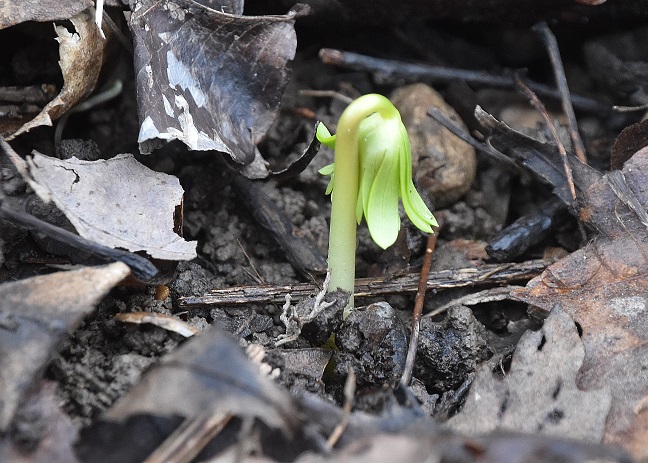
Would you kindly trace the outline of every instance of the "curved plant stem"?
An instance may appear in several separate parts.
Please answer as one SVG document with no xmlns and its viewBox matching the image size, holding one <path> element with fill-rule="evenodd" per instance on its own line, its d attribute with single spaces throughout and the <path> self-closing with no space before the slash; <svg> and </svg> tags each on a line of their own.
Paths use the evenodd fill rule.
<svg viewBox="0 0 648 463">
<path fill-rule="evenodd" d="M 328 263 L 331 274 L 330 287 L 332 291 L 338 288 L 351 292 L 351 296 L 348 304 L 344 311 L 345 319 L 353 309 L 353 297 L 355 274 L 356 231 L 357 227 L 356 216 L 356 206 L 358 198 L 359 173 L 358 136 L 358 126 L 367 117 L 376 112 L 380 113 L 386 119 L 395 117 L 400 118 L 398 112 L 386 97 L 375 94 L 369 94 L 361 97 L 352 102 L 343 113 L 339 121 L 336 136 L 334 168 L 335 185 L 332 194 L 332 204 L 329 243 Z"/>
</svg>

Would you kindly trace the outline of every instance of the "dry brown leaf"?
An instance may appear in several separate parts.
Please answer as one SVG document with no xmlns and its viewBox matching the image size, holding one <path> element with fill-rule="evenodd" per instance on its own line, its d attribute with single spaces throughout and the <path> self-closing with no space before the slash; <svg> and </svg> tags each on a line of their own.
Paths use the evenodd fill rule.
<svg viewBox="0 0 648 463">
<path fill-rule="evenodd" d="M 93 9 L 88 9 L 70 18 L 70 20 L 76 29 L 76 33 L 71 33 L 66 27 L 55 25 L 60 56 L 59 65 L 63 75 L 64 85 L 60 93 L 44 107 L 42 111 L 32 120 L 25 124 L 7 139 L 9 140 L 36 127 L 44 125 L 51 126 L 53 121 L 59 118 L 92 92 L 96 84 L 102 64 L 105 41 L 101 36 L 99 30 L 94 22 Z"/>
<path fill-rule="evenodd" d="M 146 251 L 151 257 L 168 260 L 190 260 L 196 256 L 196 242 L 187 242 L 174 232 L 174 216 L 176 209 L 182 204 L 183 190 L 177 178 L 170 175 L 153 171 L 141 164 L 131 154 L 122 154 L 108 160 L 84 161 L 75 158 L 60 160 L 36 153 L 29 161 L 30 171 L 35 181 L 47 188 L 55 204 L 62 210 L 81 236 L 105 246 L 126 249 L 133 252 Z"/>
<path fill-rule="evenodd" d="M 64 1 L 58 0 L 5 0 L 0 3 L 0 29 L 8 27 L 28 21 L 38 21 L 43 22 L 47 21 L 68 19 L 93 6 L 94 2 L 91 0 L 68 0 Z"/>
<path fill-rule="evenodd" d="M 80 322 L 85 315 L 92 311 L 96 303 L 111 289 L 131 273 L 125 264 L 118 262 L 109 265 L 66 272 L 61 272 L 0 285 L 0 398 L 0 431 L 6 431 L 21 400 L 63 336 Z"/>
<path fill-rule="evenodd" d="M 601 441 L 610 405 L 610 392 L 604 389 L 583 391 L 578 388 L 576 382 L 584 356 L 584 349 L 573 321 L 558 305 L 550 314 L 540 332 L 527 331 L 519 341 L 510 370 L 503 379 L 496 378 L 487 364 L 478 371 L 463 411 L 448 421 L 452 429 L 472 435 L 496 430 L 537 433 L 581 440 L 597 443 Z"/>
<path fill-rule="evenodd" d="M 612 404 L 606 427 L 604 442 L 618 445 L 628 450 L 640 461 L 648 461 L 648 410 L 643 405 L 648 394 L 648 250 L 648 222 L 645 211 L 648 203 L 645 186 L 648 182 L 648 149 L 644 148 L 627 161 L 622 171 L 614 171 L 601 178 L 584 191 L 580 212 L 581 217 L 599 231 L 600 235 L 586 246 L 553 265 L 523 288 L 512 293 L 519 299 L 530 304 L 538 311 L 545 314 L 559 303 L 582 329 L 582 338 L 585 349 L 585 357 L 578 384 L 583 389 L 609 388 L 612 393 Z"/>
</svg>

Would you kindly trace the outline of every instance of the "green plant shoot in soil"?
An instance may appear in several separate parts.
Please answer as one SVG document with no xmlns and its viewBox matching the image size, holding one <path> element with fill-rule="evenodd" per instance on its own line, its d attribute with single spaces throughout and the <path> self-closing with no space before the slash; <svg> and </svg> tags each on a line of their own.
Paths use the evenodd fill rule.
<svg viewBox="0 0 648 463">
<path fill-rule="evenodd" d="M 415 188 L 412 178 L 411 151 L 410 142 L 399 112 L 386 97 L 376 94 L 367 94 L 355 100 L 348 106 L 339 119 L 336 135 L 332 135 L 322 123 L 318 125 L 316 136 L 321 143 L 335 150 L 334 163 L 321 169 L 320 173 L 332 176 L 326 192 L 331 194 L 332 202 L 329 243 L 328 264 L 331 273 L 329 287 L 333 290 L 340 288 L 353 294 L 355 275 L 356 229 L 364 216 L 372 238 L 381 248 L 386 249 L 396 241 L 400 227 L 399 202 L 400 196 L 406 214 L 415 226 L 426 233 L 432 233 L 432 227 L 437 226 L 437 222 Z M 344 312 L 345 319 L 353 309 L 353 296 Z"/>
</svg>

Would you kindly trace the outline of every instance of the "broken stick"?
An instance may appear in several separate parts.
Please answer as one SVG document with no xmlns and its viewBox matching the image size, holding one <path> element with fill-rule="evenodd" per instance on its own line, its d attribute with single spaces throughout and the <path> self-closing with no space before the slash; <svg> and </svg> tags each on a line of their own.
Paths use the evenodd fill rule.
<svg viewBox="0 0 648 463">
<path fill-rule="evenodd" d="M 508 284 L 518 281 L 526 281 L 540 274 L 552 261 L 538 259 L 520 263 L 500 264 L 486 264 L 478 267 L 431 272 L 427 280 L 427 290 L 434 290 L 464 287 L 478 287 Z M 283 303 L 287 293 L 294 299 L 307 298 L 317 291 L 316 285 L 307 283 L 285 285 L 269 285 L 243 286 L 213 290 L 202 296 L 188 296 L 179 298 L 179 306 L 184 309 L 216 305 L 241 305 L 253 303 Z M 415 293 L 418 288 L 419 273 L 411 273 L 389 279 L 373 278 L 356 279 L 355 298 L 379 296 L 392 294 Z"/>
</svg>

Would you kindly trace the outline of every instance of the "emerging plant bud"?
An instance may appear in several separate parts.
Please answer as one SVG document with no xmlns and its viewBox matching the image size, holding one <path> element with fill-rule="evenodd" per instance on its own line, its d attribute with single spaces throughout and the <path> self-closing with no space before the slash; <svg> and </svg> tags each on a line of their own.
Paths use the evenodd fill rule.
<svg viewBox="0 0 648 463">
<path fill-rule="evenodd" d="M 395 243 L 400 227 L 400 217 L 398 211 L 398 197 L 402 199 L 405 212 L 415 226 L 426 233 L 432 233 L 432 227 L 438 225 L 434 217 L 421 198 L 414 185 L 412 179 L 410 142 L 405 128 L 395 107 L 394 114 L 385 118 L 381 113 L 375 112 L 361 121 L 358 127 L 358 145 L 359 177 L 356 210 L 356 219 L 359 224 L 364 216 L 372 238 L 383 250 Z M 335 148 L 335 139 L 323 124 L 319 124 L 316 135 L 319 141 L 329 147 Z M 334 178 L 335 163 L 320 170 L 323 175 L 333 175 L 326 192 L 335 195 Z M 348 198 L 348 191 L 340 193 Z M 392 104 L 385 98 L 386 104 Z"/>
<path fill-rule="evenodd" d="M 437 222 L 417 192 L 412 181 L 411 150 L 408 136 L 398 111 L 388 99 L 378 94 L 367 94 L 353 101 L 341 115 L 336 136 L 332 136 L 323 124 L 319 124 L 316 135 L 319 141 L 335 150 L 334 164 L 325 167 L 319 172 L 332 177 L 326 192 L 332 194 L 332 202 L 329 243 L 330 290 L 340 288 L 353 294 L 355 277 L 356 226 L 365 216 L 372 239 L 384 249 L 395 243 L 400 227 L 400 217 L 398 211 L 398 197 L 402 199 L 404 208 L 412 223 L 424 232 L 430 233 Z M 353 308 L 353 297 L 344 311 L 345 318 Z"/>
</svg>

